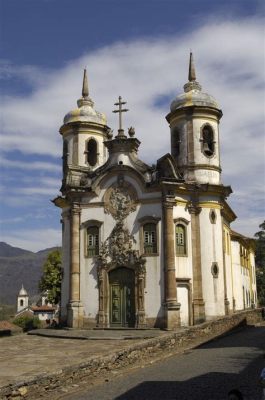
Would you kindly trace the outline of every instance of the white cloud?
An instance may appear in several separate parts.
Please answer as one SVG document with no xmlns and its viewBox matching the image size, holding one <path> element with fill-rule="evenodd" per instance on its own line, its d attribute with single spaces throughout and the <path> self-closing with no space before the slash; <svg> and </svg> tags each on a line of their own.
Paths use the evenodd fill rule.
<svg viewBox="0 0 265 400">
<path fill-rule="evenodd" d="M 264 190 L 255 191 L 255 181 L 264 179 L 264 92 L 262 86 L 264 82 L 264 51 L 263 20 L 256 18 L 220 21 L 214 19 L 204 21 L 202 26 L 185 35 L 140 40 L 127 43 L 120 42 L 89 53 L 70 63 L 60 70 L 48 71 L 29 66 L 17 68 L 12 67 L 12 71 L 33 85 L 33 91 L 25 98 L 9 96 L 2 101 L 1 110 L 3 125 L 2 148 L 8 158 L 8 151 L 18 150 L 26 154 L 44 154 L 58 157 L 61 153 L 61 140 L 58 130 L 66 113 L 75 107 L 75 100 L 81 96 L 82 69 L 87 64 L 90 84 L 90 93 L 95 102 L 95 108 L 106 113 L 110 127 L 117 128 L 117 116 L 112 114 L 113 104 L 120 94 L 128 103 L 129 113 L 124 116 L 125 126 L 133 125 L 136 129 L 136 136 L 142 141 L 140 157 L 151 164 L 170 149 L 169 129 L 165 117 L 170 107 L 156 105 L 158 99 L 164 96 L 172 99 L 182 91 L 182 86 L 187 80 L 188 49 L 192 48 L 194 52 L 198 79 L 204 90 L 213 95 L 219 102 L 224 113 L 220 127 L 220 136 L 222 152 L 223 182 L 232 185 L 241 192 L 240 198 L 242 202 L 240 209 L 244 215 L 249 215 L 264 196 Z M 48 195 L 49 187 L 53 190 L 57 184 L 48 185 L 43 180 L 39 186 L 21 189 L 24 194 L 35 193 Z M 258 216 L 254 215 L 249 232 L 253 230 Z M 251 193 L 251 204 L 243 199 Z M 43 164 L 35 162 L 36 168 L 41 168 Z M 14 167 L 14 161 L 10 162 L 10 167 Z M 45 163 L 43 169 L 50 170 Z"/>
<path fill-rule="evenodd" d="M 42 171 L 59 172 L 62 170 L 61 166 L 57 164 L 50 162 L 33 161 L 29 162 L 18 161 L 14 160 L 10 160 L 6 157 L 0 156 L 0 164 L 2 168 L 9 168 L 21 170 L 38 170 Z"/>
<path fill-rule="evenodd" d="M 22 249 L 30 250 L 35 252 L 47 248 L 55 246 L 61 246 L 61 231 L 54 229 L 31 229 L 29 230 L 20 230 L 22 231 L 17 230 L 10 234 L 3 234 L 1 240 L 15 247 L 24 248 Z"/>
</svg>

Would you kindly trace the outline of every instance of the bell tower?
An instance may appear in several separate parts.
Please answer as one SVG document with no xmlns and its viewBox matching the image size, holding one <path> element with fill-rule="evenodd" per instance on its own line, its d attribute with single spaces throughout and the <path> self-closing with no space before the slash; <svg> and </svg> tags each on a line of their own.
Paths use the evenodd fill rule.
<svg viewBox="0 0 265 400">
<path fill-rule="evenodd" d="M 63 167 L 64 179 L 66 179 L 67 171 L 72 170 L 90 170 L 92 171 L 105 163 L 107 159 L 106 148 L 104 145 L 109 129 L 106 124 L 106 118 L 104 114 L 99 112 L 94 109 L 94 103 L 89 94 L 87 72 L 85 68 L 83 77 L 82 96 L 77 102 L 78 108 L 75 109 L 66 114 L 64 118 L 64 123 L 60 129 L 60 133 L 63 138 Z"/>
<path fill-rule="evenodd" d="M 171 103 L 170 112 L 166 117 L 169 123 L 171 132 L 171 154 L 175 159 L 179 169 L 182 173 L 184 178 L 187 182 L 192 182 L 202 184 L 207 183 L 217 185 L 221 184 L 220 150 L 219 147 L 219 122 L 222 116 L 222 113 L 216 100 L 210 95 L 202 91 L 202 87 L 196 79 L 196 75 L 193 54 L 190 54 L 188 81 L 184 86 L 184 93 L 177 96 L 175 100 Z"/>
<path fill-rule="evenodd" d="M 17 312 L 19 312 L 27 308 L 29 303 L 29 297 L 27 292 L 24 288 L 23 283 L 22 286 L 17 297 Z"/>
</svg>

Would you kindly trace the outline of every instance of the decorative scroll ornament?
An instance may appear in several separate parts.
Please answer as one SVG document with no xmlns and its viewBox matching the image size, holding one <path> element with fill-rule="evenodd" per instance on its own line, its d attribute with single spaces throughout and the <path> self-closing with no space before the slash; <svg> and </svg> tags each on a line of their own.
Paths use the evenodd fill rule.
<svg viewBox="0 0 265 400">
<path fill-rule="evenodd" d="M 119 175 L 117 184 L 108 189 L 104 197 L 105 208 L 105 212 L 110 213 L 116 221 L 116 223 L 109 237 L 101 245 L 98 258 L 98 274 L 99 296 L 99 306 L 98 323 L 100 327 L 105 327 L 109 326 L 108 311 L 108 272 L 113 269 L 123 267 L 133 269 L 135 273 L 136 313 L 136 327 L 145 327 L 144 293 L 146 270 L 145 266 L 146 260 L 144 257 L 139 255 L 139 251 L 133 249 L 133 246 L 136 241 L 129 231 L 124 225 L 124 220 L 130 213 L 136 209 L 136 200 L 137 198 L 135 190 L 129 183 L 125 182 L 123 176 Z"/>
<path fill-rule="evenodd" d="M 139 273 L 145 273 L 145 264 L 146 260 L 143 256 L 139 256 L 139 252 L 132 248 L 135 242 L 134 238 L 124 226 L 122 221 L 116 222 L 116 224 L 111 234 L 107 239 L 102 245 L 100 251 L 99 258 L 99 262 L 101 267 L 109 269 L 113 267 L 125 266 L 130 266 L 137 269 Z"/>
</svg>

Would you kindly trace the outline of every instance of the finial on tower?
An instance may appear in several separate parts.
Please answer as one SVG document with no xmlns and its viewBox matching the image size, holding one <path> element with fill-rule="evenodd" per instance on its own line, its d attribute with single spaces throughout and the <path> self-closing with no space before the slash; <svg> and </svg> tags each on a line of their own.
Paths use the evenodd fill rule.
<svg viewBox="0 0 265 400">
<path fill-rule="evenodd" d="M 190 50 L 190 55 L 189 68 L 189 72 L 188 79 L 191 83 L 191 81 L 196 81 L 196 77 L 195 66 L 194 61 L 193 54 Z"/>
<path fill-rule="evenodd" d="M 82 97 L 86 99 L 87 98 L 88 98 L 89 93 L 88 88 L 87 71 L 85 67 L 84 71 L 83 80 L 82 93 Z"/>
<path fill-rule="evenodd" d="M 77 102 L 79 108 L 83 106 L 89 106 L 93 108 L 94 104 L 94 103 L 90 97 L 89 98 L 88 82 L 87 75 L 87 71 L 85 67 L 83 77 L 82 92 L 82 96 Z"/>
<path fill-rule="evenodd" d="M 188 84 L 187 82 L 184 86 L 184 90 L 185 92 L 189 92 L 192 90 L 202 91 L 201 90 L 201 86 L 196 80 L 195 64 L 194 63 L 193 54 L 190 50 L 189 70 L 188 79 Z"/>
</svg>

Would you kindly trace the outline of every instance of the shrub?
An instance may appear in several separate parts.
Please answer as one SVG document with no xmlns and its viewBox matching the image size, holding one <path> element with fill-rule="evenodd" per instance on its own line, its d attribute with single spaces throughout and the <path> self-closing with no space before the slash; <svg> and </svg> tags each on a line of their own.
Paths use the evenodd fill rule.
<svg viewBox="0 0 265 400">
<path fill-rule="evenodd" d="M 31 316 L 27 316 L 20 316 L 16 318 L 14 318 L 16 319 L 12 322 L 22 328 L 24 332 L 26 332 L 30 330 L 39 328 L 41 324 L 41 323 L 38 317 Z"/>
</svg>

